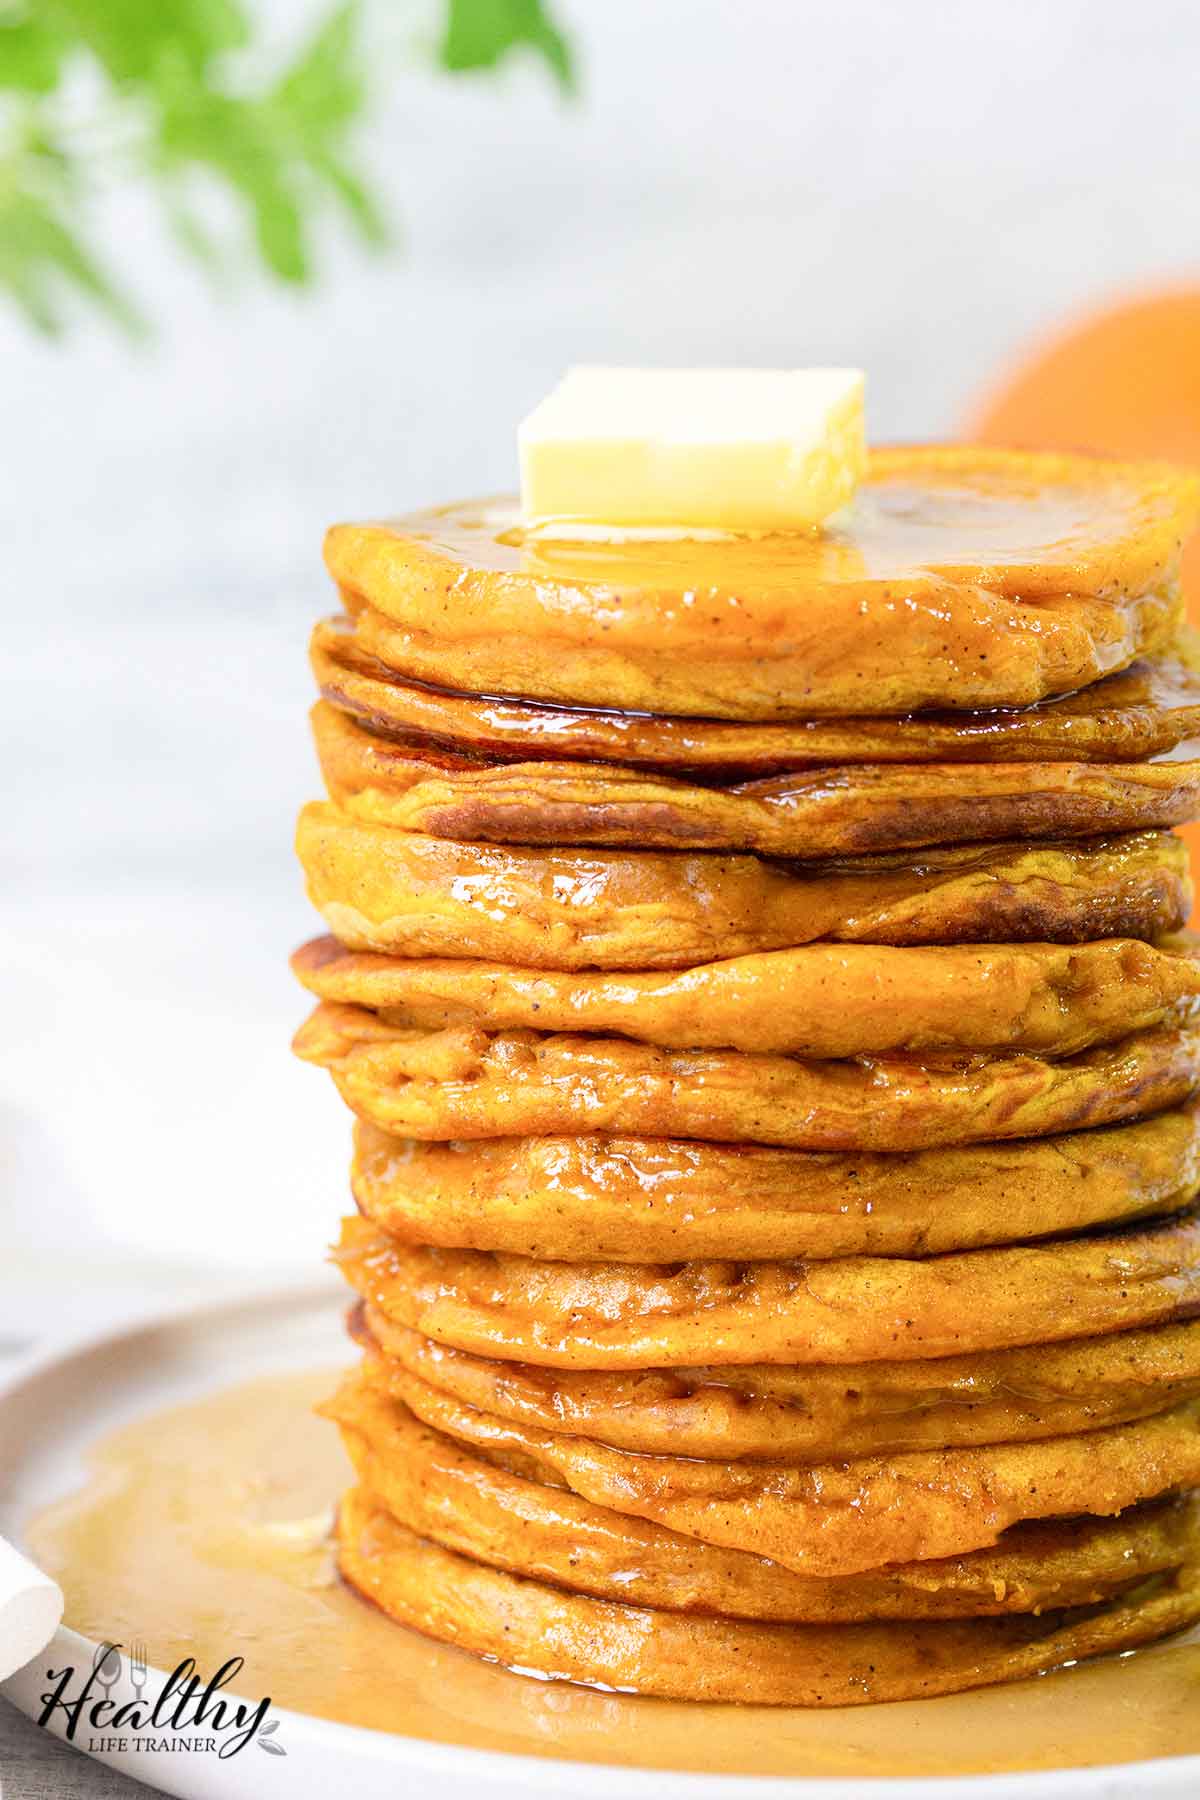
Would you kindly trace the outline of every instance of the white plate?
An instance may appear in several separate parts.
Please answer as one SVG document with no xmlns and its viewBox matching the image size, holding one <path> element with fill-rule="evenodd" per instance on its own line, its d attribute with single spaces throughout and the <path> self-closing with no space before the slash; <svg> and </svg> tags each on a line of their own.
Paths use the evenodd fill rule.
<svg viewBox="0 0 1200 1800">
<path fill-rule="evenodd" d="M 1058 1800 L 1195 1800 L 1200 1790 L 1200 1755 L 1105 1769 L 990 1776 L 875 1780 L 711 1776 L 610 1767 L 494 1753 L 355 1728 L 279 1709 L 280 1737 L 287 1744 L 287 1758 L 198 1755 L 164 1757 L 106 1754 L 97 1758 L 187 1800 L 325 1800 L 332 1792 L 352 1792 L 357 1800 L 390 1800 L 436 1788 L 446 1800 L 525 1800 L 529 1796 L 573 1800 L 854 1800 L 867 1795 L 887 1800 Z M 83 1340 L 26 1364 L 0 1387 L 0 1533 L 21 1544 L 22 1523 L 32 1511 L 80 1485 L 87 1447 L 105 1432 L 154 1408 L 179 1403 L 252 1376 L 330 1364 L 345 1358 L 341 1293 L 323 1284 L 195 1308 Z M 46 1653 L 0 1688 L 23 1712 L 36 1717 L 50 1659 L 89 1665 L 97 1646 L 64 1628 Z M 135 1697 L 118 1683 L 113 1697 Z"/>
</svg>

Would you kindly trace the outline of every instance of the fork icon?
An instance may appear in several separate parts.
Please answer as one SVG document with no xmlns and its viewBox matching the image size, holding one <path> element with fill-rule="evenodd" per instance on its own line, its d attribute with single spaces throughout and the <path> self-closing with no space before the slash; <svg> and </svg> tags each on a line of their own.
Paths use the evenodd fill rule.
<svg viewBox="0 0 1200 1800">
<path fill-rule="evenodd" d="M 135 1639 L 130 1645 L 128 1653 L 128 1667 L 129 1679 L 135 1691 L 137 1702 L 142 1703 L 147 1678 L 148 1662 L 144 1641 Z"/>
</svg>

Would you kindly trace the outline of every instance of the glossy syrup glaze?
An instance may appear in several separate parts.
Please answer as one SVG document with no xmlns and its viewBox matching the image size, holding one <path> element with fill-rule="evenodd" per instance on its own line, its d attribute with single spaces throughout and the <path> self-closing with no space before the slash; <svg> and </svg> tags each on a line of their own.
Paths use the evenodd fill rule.
<svg viewBox="0 0 1200 1800">
<path fill-rule="evenodd" d="M 1034 707 L 967 714 L 929 713 L 896 719 L 815 720 L 755 725 L 593 708 L 567 708 L 546 702 L 460 693 L 396 675 L 368 647 L 386 624 L 367 611 L 354 620 L 344 615 L 318 622 L 309 651 L 320 693 L 371 731 L 402 740 L 502 760 L 600 760 L 654 767 L 678 776 L 711 774 L 727 782 L 829 762 L 1060 760 L 1132 760 L 1169 751 L 1200 729 L 1200 673 L 1175 655 L 1141 663 L 1071 695 Z"/>
<path fill-rule="evenodd" d="M 448 558 L 501 572 L 698 591 L 730 583 L 752 587 L 801 582 L 896 581 L 932 573 L 956 580 L 985 576 L 999 588 L 1012 577 L 1015 592 L 1086 591 L 1091 567 L 1103 568 L 1106 586 L 1123 573 L 1142 580 L 1153 552 L 1172 553 L 1172 531 L 1195 503 L 1194 489 L 1161 467 L 1109 463 L 1083 458 L 989 452 L 969 447 L 925 447 L 872 451 L 866 477 L 849 505 L 820 531 L 727 537 L 717 534 L 648 538 L 634 534 L 605 544 L 524 531 L 516 502 L 505 497 L 436 508 L 397 522 L 399 528 Z"/>
<path fill-rule="evenodd" d="M 332 1371 L 260 1379 L 125 1427 L 97 1445 L 86 1489 L 39 1514 L 25 1534 L 32 1552 L 65 1589 L 67 1623 L 90 1636 L 145 1641 L 153 1664 L 166 1669 L 187 1654 L 207 1673 L 235 1654 L 246 1658 L 238 1691 L 319 1717 L 462 1747 L 618 1765 L 720 1773 L 859 1777 L 924 1776 L 1099 1765 L 1200 1752 L 1200 1635 L 1029 1682 L 938 1700 L 829 1712 L 688 1705 L 641 1699 L 536 1680 L 492 1666 L 395 1626 L 342 1587 L 334 1568 L 328 1536 L 334 1497 L 347 1483 L 348 1469 L 334 1431 L 311 1412 L 336 1384 Z"/>
<path fill-rule="evenodd" d="M 1180 548 L 1200 509 L 1200 485 L 1153 467 L 945 446 L 871 454 L 867 477 L 850 507 L 822 530 L 755 539 L 585 544 L 544 540 L 522 533 L 512 501 L 467 502 L 385 522 L 333 526 L 325 539 L 325 560 L 349 613 L 364 622 L 361 648 L 399 676 L 452 690 L 742 723 L 903 715 L 915 710 L 1019 707 L 1080 688 L 1166 649 L 1181 622 L 1177 572 Z"/>
</svg>

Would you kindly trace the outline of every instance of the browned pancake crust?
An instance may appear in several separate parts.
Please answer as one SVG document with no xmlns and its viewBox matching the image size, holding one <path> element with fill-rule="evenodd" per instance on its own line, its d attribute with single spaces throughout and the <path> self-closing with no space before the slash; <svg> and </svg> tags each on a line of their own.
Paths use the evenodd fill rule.
<svg viewBox="0 0 1200 1800">
<path fill-rule="evenodd" d="M 314 633 L 315 737 L 331 804 L 305 810 L 298 839 L 313 897 L 338 935 L 298 952 L 296 971 L 322 1002 L 295 1041 L 360 1115 L 353 1218 L 335 1255 L 353 1288 L 364 1363 L 332 1405 L 359 1475 L 338 1524 L 343 1574 L 397 1618 L 504 1662 L 644 1693 L 815 1705 L 951 1691 L 1149 1640 L 1200 1616 L 1195 1508 L 1181 1494 L 1200 1483 L 1200 970 L 1190 944 L 1168 941 L 1190 898 L 1181 852 L 1165 829 L 1200 812 L 1200 761 L 1162 760 L 1200 730 L 1200 674 L 1180 633 L 1179 546 L 1200 513 L 1200 482 L 1149 466 L 949 448 L 874 453 L 859 498 L 828 531 L 763 541 L 589 547 L 534 539 L 468 507 L 329 533 L 327 557 L 348 611 Z"/>
<path fill-rule="evenodd" d="M 329 1070 L 348 1105 L 360 1116 L 397 1135 L 443 1140 L 621 1130 L 633 1135 L 774 1144 L 812 1150 L 907 1150 L 1058 1133 L 1140 1117 L 1180 1104 L 1196 1089 L 1200 1068 L 1196 1033 L 1158 1028 L 1055 1062 L 1029 1055 L 864 1056 L 836 1062 L 729 1051 L 668 1051 L 615 1038 L 460 1028 L 432 1032 L 394 1026 L 367 1009 L 322 1001 L 294 1039 L 296 1054 Z"/>
<path fill-rule="evenodd" d="M 964 1252 L 913 1261 L 864 1257 L 815 1262 L 648 1265 L 542 1262 L 526 1257 L 405 1246 L 355 1215 L 344 1221 L 336 1258 L 350 1284 L 391 1319 L 447 1345 L 480 1355 L 556 1368 L 629 1370 L 727 1364 L 815 1364 L 922 1359 L 1088 1337 L 1195 1316 L 1200 1309 L 1200 1218 L 1193 1214 L 1145 1228 L 1041 1244 Z"/>
<path fill-rule="evenodd" d="M 548 1488 L 430 1428 L 357 1376 L 350 1376 L 322 1411 L 338 1423 L 363 1490 L 413 1533 L 495 1567 L 618 1602 L 738 1617 L 824 1623 L 870 1620 L 988 1616 L 1097 1603 L 1187 1559 L 1197 1539 L 1194 1509 L 1170 1501 L 1132 1508 L 1113 1521 L 1087 1519 L 1018 1526 L 995 1547 L 960 1558 L 898 1566 L 885 1572 L 825 1580 L 806 1577 L 761 1558 L 701 1543 L 643 1520 L 597 1506 L 560 1487 Z"/>
<path fill-rule="evenodd" d="M 320 694 L 374 732 L 508 760 L 605 761 L 681 774 L 710 772 L 732 781 L 826 763 L 1062 760 L 1137 761 L 1165 753 L 1200 732 L 1200 674 L 1177 655 L 1141 663 L 1072 694 L 1034 707 L 974 714 L 922 713 L 901 718 L 813 719 L 757 724 L 581 709 L 458 693 L 405 679 L 388 668 L 368 646 L 386 644 L 386 622 L 367 608 L 355 620 L 343 616 L 320 621 L 314 629 L 309 651 Z"/>
<path fill-rule="evenodd" d="M 602 764 L 558 762 L 478 764 L 456 753 L 416 748 L 368 732 L 325 701 L 311 715 L 318 754 L 330 799 L 359 819 L 401 830 L 473 842 L 746 851 L 809 860 L 963 842 L 1101 835 L 1173 826 L 1195 817 L 1200 809 L 1200 762 L 932 764 L 825 766 L 726 788 L 700 786 L 658 774 Z"/>
<path fill-rule="evenodd" d="M 469 960 L 395 958 L 349 951 L 327 936 L 304 945 L 291 959 L 295 975 L 320 999 L 365 1006 L 400 1027 L 614 1033 L 666 1048 L 725 1048 L 823 1059 L 887 1052 L 1020 1050 L 1061 1057 L 1162 1024 L 1183 1025 L 1200 1011 L 1200 950 L 1192 939 L 1154 947 L 1135 940 L 1108 940 L 1086 946 L 1022 945 L 893 947 L 814 945 L 720 961 L 672 973 L 558 973 Z"/>
<path fill-rule="evenodd" d="M 1016 1242 L 1176 1211 L 1191 1202 L 1200 1186 L 1200 1109 L 1194 1103 L 1132 1123 L 1052 1138 L 898 1153 L 811 1153 L 752 1146 L 611 1136 L 508 1138 L 432 1144 L 394 1137 L 363 1121 L 356 1122 L 352 1188 L 361 1212 L 402 1240 L 442 1247 L 506 1251 L 540 1258 L 644 1263 L 706 1258 L 771 1260 L 791 1257 L 908 1256 Z"/>
<path fill-rule="evenodd" d="M 389 1361 L 467 1406 L 519 1424 L 579 1435 L 637 1453 L 720 1459 L 822 1460 L 1067 1435 L 1147 1416 L 1200 1393 L 1200 1321 L 1125 1330 L 1110 1336 L 920 1361 L 836 1365 L 691 1367 L 627 1372 L 544 1368 L 471 1355 L 396 1324 L 376 1305 L 360 1302 L 352 1314 L 352 1334 L 375 1354 L 385 1378 Z"/>
<path fill-rule="evenodd" d="M 487 956 L 539 968 L 675 968 L 715 958 L 790 947 L 822 939 L 896 945 L 990 941 L 1081 942 L 1121 936 L 1155 939 L 1180 927 L 1192 905 L 1185 846 L 1170 832 L 1150 832 L 1071 843 L 969 845 L 807 867 L 719 853 L 581 850 L 460 843 L 364 823 L 326 803 L 312 803 L 299 816 L 297 848 L 313 903 L 347 947 L 413 956 Z"/>
<path fill-rule="evenodd" d="M 827 1626 L 797 1626 L 693 1616 L 596 1600 L 496 1571 L 415 1536 L 356 1488 L 342 1500 L 338 1523 L 339 1565 L 345 1580 L 395 1619 L 426 1634 L 503 1663 L 557 1678 L 675 1699 L 806 1706 L 844 1705 L 929 1696 L 1044 1672 L 1087 1656 L 1122 1651 L 1182 1629 L 1200 1616 L 1200 1574 L 1190 1567 L 1095 1609 L 985 1621 Z"/>
</svg>

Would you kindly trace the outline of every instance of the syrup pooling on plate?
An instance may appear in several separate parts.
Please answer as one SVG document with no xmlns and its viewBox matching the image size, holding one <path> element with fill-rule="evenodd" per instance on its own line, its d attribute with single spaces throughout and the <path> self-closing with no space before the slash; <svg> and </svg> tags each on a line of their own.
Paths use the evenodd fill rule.
<svg viewBox="0 0 1200 1800">
<path fill-rule="evenodd" d="M 87 1486 L 30 1522 L 28 1548 L 66 1591 L 66 1623 L 96 1639 L 145 1640 L 152 1665 L 165 1669 L 189 1654 L 206 1670 L 236 1653 L 247 1658 L 237 1691 L 322 1718 L 462 1747 L 616 1765 L 717 1773 L 844 1777 L 947 1775 L 1109 1764 L 1200 1752 L 1200 1634 L 1025 1683 L 934 1700 L 828 1712 L 677 1704 L 528 1680 L 398 1627 L 339 1585 L 327 1534 L 334 1501 L 350 1473 L 334 1433 L 311 1410 L 336 1385 L 333 1371 L 261 1379 L 126 1427 L 97 1445 Z"/>
</svg>

